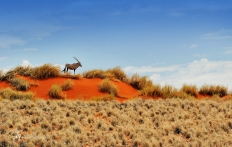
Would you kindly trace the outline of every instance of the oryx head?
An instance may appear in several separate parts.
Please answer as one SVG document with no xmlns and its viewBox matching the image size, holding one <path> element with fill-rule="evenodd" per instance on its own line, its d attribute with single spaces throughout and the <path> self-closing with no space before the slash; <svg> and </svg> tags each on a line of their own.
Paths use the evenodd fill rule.
<svg viewBox="0 0 232 147">
<path fill-rule="evenodd" d="M 82 67 L 81 63 L 76 57 L 72 57 L 78 62 L 78 64 Z"/>
</svg>

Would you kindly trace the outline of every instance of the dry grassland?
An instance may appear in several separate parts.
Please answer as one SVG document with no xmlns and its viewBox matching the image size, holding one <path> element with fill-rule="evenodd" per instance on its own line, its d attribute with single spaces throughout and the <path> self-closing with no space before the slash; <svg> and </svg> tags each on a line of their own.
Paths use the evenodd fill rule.
<svg viewBox="0 0 232 147">
<path fill-rule="evenodd" d="M 52 146 L 106 146 L 139 146 L 148 147 L 153 146 L 157 147 L 174 146 L 178 147 L 187 146 L 197 147 L 204 146 L 215 146 L 219 147 L 232 146 L 232 104 L 230 100 L 222 101 L 221 99 L 211 100 L 204 99 L 200 100 L 179 99 L 153 100 L 147 100 L 137 99 L 131 100 L 121 103 L 117 101 L 89 101 L 47 100 L 49 101 L 39 100 L 34 101 L 30 100 L 16 100 L 12 101 L 5 99 L 0 101 L 0 147 L 11 146 L 41 146 Z"/>
</svg>

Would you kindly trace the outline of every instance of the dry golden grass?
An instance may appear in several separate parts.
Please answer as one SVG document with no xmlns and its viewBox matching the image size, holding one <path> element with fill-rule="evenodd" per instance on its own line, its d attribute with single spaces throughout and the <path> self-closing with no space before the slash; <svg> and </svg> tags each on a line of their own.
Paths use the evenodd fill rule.
<svg viewBox="0 0 232 147">
<path fill-rule="evenodd" d="M 15 91 L 9 88 L 4 88 L 6 89 L 1 89 L 0 91 L 0 95 L 3 99 L 16 100 L 16 99 L 25 100 L 29 99 L 30 100 L 34 99 L 34 93 L 30 92 L 25 92 Z"/>
<path fill-rule="evenodd" d="M 31 76 L 32 74 L 32 72 L 33 68 L 29 66 L 18 66 L 14 68 L 13 71 L 18 74 L 24 76 Z"/>
<path fill-rule="evenodd" d="M 60 71 L 61 71 L 59 67 L 58 66 L 54 66 L 50 64 L 44 64 L 44 65 L 37 67 L 33 68 L 31 76 L 34 78 L 39 79 L 45 79 L 55 77 L 59 77 L 61 75 Z"/>
<path fill-rule="evenodd" d="M 118 66 L 119 67 L 117 67 L 110 69 L 106 70 L 105 73 L 105 77 L 110 78 L 112 76 L 114 78 L 126 83 L 128 82 L 128 80 L 127 76 L 123 70 Z"/>
<path fill-rule="evenodd" d="M 201 86 L 201 87 L 199 91 L 199 94 L 212 96 L 215 95 L 219 95 L 221 97 L 226 96 L 228 94 L 228 90 L 227 87 L 218 85 L 205 85 Z"/>
<path fill-rule="evenodd" d="M 11 78 L 13 79 L 9 79 L 10 84 L 17 90 L 22 91 L 27 91 L 30 87 L 30 83 L 25 80 L 18 78 Z"/>
<path fill-rule="evenodd" d="M 196 85 L 190 85 L 184 84 L 180 90 L 181 91 L 189 95 L 196 97 L 198 96 L 198 87 L 197 89 Z"/>
<path fill-rule="evenodd" d="M 65 91 L 72 89 L 74 85 L 74 82 L 70 79 L 69 79 L 65 81 L 63 85 L 61 85 L 62 90 Z"/>
<path fill-rule="evenodd" d="M 49 96 L 54 99 L 64 99 L 65 97 L 63 93 L 62 94 L 62 89 L 60 85 L 55 84 L 53 85 L 52 85 L 51 89 L 49 91 Z"/>
<path fill-rule="evenodd" d="M 137 74 L 133 74 L 131 78 L 129 80 L 129 84 L 135 88 L 135 89 L 142 90 L 144 88 L 146 88 L 153 85 L 152 81 L 148 79 L 149 78 L 145 76 L 141 77 Z"/>
<path fill-rule="evenodd" d="M 109 79 L 103 79 L 101 83 L 99 85 L 99 91 L 101 92 L 105 92 L 111 95 L 117 96 L 118 94 L 118 90 L 117 86 L 112 83 Z"/>
<path fill-rule="evenodd" d="M 232 146 L 232 121 L 231 108 L 232 110 L 231 100 L 227 101 L 203 100 L 192 100 L 168 99 L 164 100 L 160 99 L 155 101 L 151 100 L 134 99 L 123 103 L 115 101 L 70 101 L 52 100 L 46 101 L 42 100 L 32 101 L 23 101 L 17 100 L 13 101 L 5 100 L 0 101 L 0 112 L 1 116 L 0 123 L 0 145 L 3 146 L 149 146 Z"/>
<path fill-rule="evenodd" d="M 105 78 L 104 71 L 100 69 L 93 69 L 95 70 L 91 70 L 84 72 L 83 73 L 83 77 L 86 78 L 101 78 L 101 79 Z"/>
<path fill-rule="evenodd" d="M 4 77 L 4 73 L 3 70 L 0 70 L 0 81 L 2 81 Z"/>
</svg>

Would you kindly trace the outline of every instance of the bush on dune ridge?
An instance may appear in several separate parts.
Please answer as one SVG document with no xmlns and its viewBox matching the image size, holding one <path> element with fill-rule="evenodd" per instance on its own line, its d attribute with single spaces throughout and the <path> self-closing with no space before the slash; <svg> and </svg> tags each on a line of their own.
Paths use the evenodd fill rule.
<svg viewBox="0 0 232 147">
<path fill-rule="evenodd" d="M 204 85 L 200 88 L 199 93 L 199 94 L 212 96 L 215 95 L 219 95 L 221 97 L 226 96 L 228 94 L 228 90 L 227 87 L 218 85 Z"/>
<path fill-rule="evenodd" d="M 50 64 L 44 64 L 44 65 L 37 67 L 34 68 L 32 72 L 32 75 L 31 76 L 36 79 L 45 79 L 55 77 L 59 77 L 61 73 L 59 72 L 61 71 L 59 67 L 58 66 L 54 66 Z"/>
</svg>

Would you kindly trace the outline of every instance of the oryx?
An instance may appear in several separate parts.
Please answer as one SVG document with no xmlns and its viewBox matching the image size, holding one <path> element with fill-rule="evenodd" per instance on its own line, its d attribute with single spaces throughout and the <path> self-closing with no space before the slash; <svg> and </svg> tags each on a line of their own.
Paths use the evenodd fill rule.
<svg viewBox="0 0 232 147">
<path fill-rule="evenodd" d="M 82 68 L 81 62 L 79 62 L 79 61 L 76 57 L 72 57 L 79 63 L 67 64 L 66 63 L 65 67 L 63 71 L 65 73 L 67 71 L 69 70 L 67 69 L 74 70 L 74 74 L 75 76 L 75 71 L 80 65 Z"/>
</svg>

